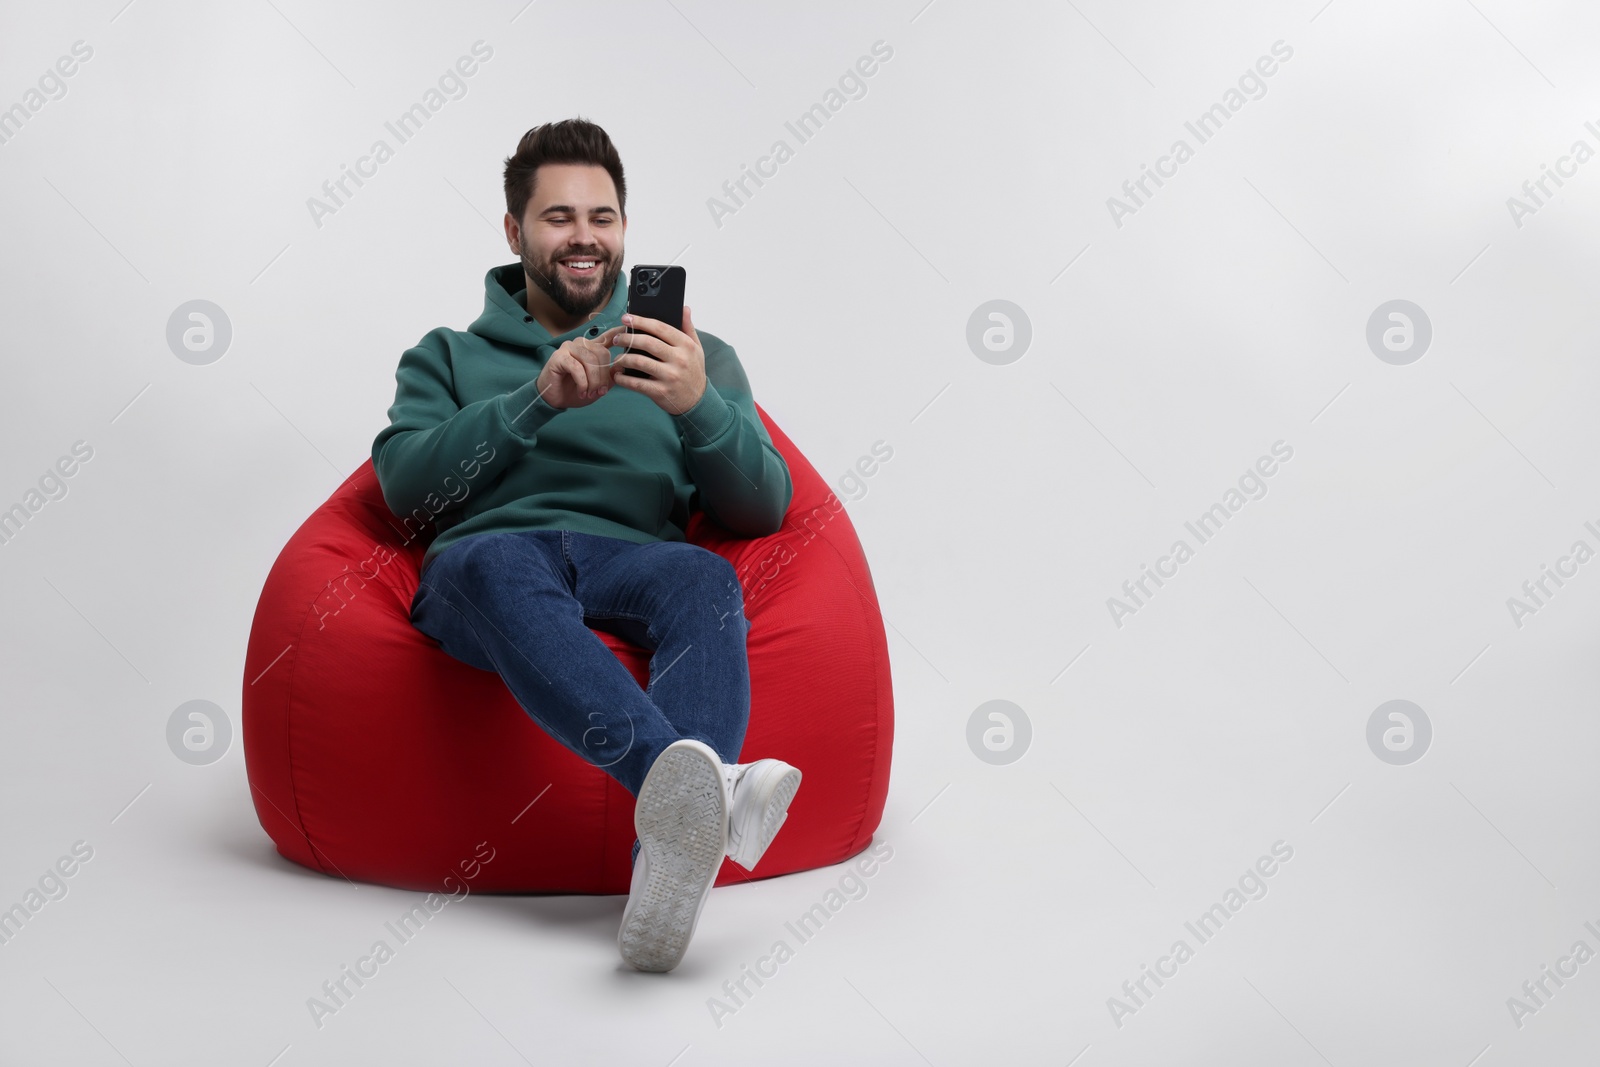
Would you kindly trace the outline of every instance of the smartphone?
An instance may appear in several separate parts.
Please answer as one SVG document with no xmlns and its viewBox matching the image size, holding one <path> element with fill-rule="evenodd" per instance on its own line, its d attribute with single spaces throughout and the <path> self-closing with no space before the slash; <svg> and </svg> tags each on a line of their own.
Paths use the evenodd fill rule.
<svg viewBox="0 0 1600 1067">
<path fill-rule="evenodd" d="M 628 314 L 656 319 L 681 330 L 686 278 L 686 271 L 682 266 L 637 264 L 632 266 L 627 307 Z M 622 373 L 639 377 L 652 377 L 644 372 L 626 367 Z"/>
</svg>

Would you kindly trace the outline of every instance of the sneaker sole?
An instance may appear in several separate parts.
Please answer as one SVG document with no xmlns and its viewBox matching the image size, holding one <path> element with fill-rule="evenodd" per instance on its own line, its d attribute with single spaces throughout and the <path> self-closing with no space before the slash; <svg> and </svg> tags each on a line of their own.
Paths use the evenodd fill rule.
<svg viewBox="0 0 1600 1067">
<path fill-rule="evenodd" d="M 738 840 L 730 849 L 730 858 L 747 870 L 754 869 L 786 820 L 789 806 L 801 783 L 802 773 L 796 768 L 785 765 L 772 768 L 752 768 L 745 773 L 747 781 L 742 788 L 753 785 L 757 790 L 757 796 L 766 798 L 760 808 L 760 820 L 751 832 L 744 832 L 746 827 L 739 827 Z M 748 782 L 749 776 L 763 771 L 761 778 L 754 782 Z M 730 837 L 734 828 L 730 827 Z"/>
<path fill-rule="evenodd" d="M 644 971 L 669 971 L 681 962 L 721 863 L 727 843 L 726 793 L 719 762 L 688 746 L 664 752 L 651 768 L 636 800 L 635 829 L 641 845 L 639 863 L 648 857 L 649 869 L 637 893 L 630 893 L 618 937 L 620 953 L 631 966 Z"/>
</svg>

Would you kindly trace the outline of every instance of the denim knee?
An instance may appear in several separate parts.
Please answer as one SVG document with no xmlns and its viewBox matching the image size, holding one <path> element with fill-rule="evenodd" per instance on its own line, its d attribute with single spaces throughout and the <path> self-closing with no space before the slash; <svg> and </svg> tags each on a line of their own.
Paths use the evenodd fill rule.
<svg viewBox="0 0 1600 1067">
<path fill-rule="evenodd" d="M 685 543 L 673 543 L 680 546 L 677 559 L 673 561 L 678 584 L 695 596 L 703 597 L 712 608 L 720 622 L 719 629 L 731 624 L 745 625 L 743 591 L 736 570 L 731 562 L 721 555 L 703 547 Z"/>
</svg>

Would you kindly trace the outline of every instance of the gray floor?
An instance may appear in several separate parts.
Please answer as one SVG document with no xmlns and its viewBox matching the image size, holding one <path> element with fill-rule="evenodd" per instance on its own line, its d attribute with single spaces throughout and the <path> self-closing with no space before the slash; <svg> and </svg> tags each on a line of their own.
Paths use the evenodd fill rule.
<svg viewBox="0 0 1600 1067">
<path fill-rule="evenodd" d="M 0 907 L 38 905 L 0 947 L 0 1063 L 73 1065 L 574 1064 L 1533 1065 L 1592 1063 L 1600 1033 L 1599 721 L 1600 479 L 1595 466 L 1597 220 L 1600 132 L 1600 15 L 1577 3 L 1283 3 L 814 5 L 777 14 L 712 3 L 319 9 L 304 2 L 234 7 L 113 0 L 102 7 L 9 12 L 0 47 L 0 109 L 44 84 L 35 112 L 0 148 L 6 418 L 0 421 L 0 510 L 21 502 L 81 442 L 74 471 L 1 547 Z M 737 347 L 758 399 L 848 503 L 884 604 L 898 713 L 893 779 L 870 877 L 848 865 L 715 892 L 683 966 L 668 976 L 632 973 L 614 948 L 623 898 L 467 896 L 402 943 L 388 930 L 422 895 L 316 876 L 277 857 L 251 811 L 237 732 L 245 640 L 265 572 L 294 529 L 367 454 L 391 400 L 397 356 L 431 328 L 476 317 L 484 271 L 506 261 L 498 167 L 528 125 L 574 113 L 607 126 L 630 167 L 629 261 L 685 263 L 696 321 Z M 494 56 L 336 212 L 314 221 L 307 203 L 479 39 Z M 707 202 L 836 85 L 851 92 L 819 132 L 722 217 Z M 176 708 L 210 700 L 236 734 L 212 763 L 183 762 L 166 733 Z M 232 327 L 226 350 L 182 359 L 166 324 L 190 300 L 209 300 Z M 393 954 L 335 1003 L 324 990 L 383 941 Z M 1136 198 L 1123 191 L 1183 139 L 1193 152 Z M 81 40 L 93 49 L 56 94 L 46 73 Z M 840 82 L 878 40 L 894 50 L 868 80 Z M 1216 102 L 1230 117 L 1202 143 L 1186 128 Z M 828 918 L 803 940 L 790 927 L 808 913 Z"/>
</svg>

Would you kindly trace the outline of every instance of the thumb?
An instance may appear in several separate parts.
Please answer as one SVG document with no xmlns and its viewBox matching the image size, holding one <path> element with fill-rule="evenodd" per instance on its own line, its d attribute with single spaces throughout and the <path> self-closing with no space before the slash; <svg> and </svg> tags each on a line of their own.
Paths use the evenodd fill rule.
<svg viewBox="0 0 1600 1067">
<path fill-rule="evenodd" d="M 691 309 L 689 305 L 685 304 L 683 308 L 683 332 L 698 342 L 698 337 L 692 321 Z"/>
</svg>

